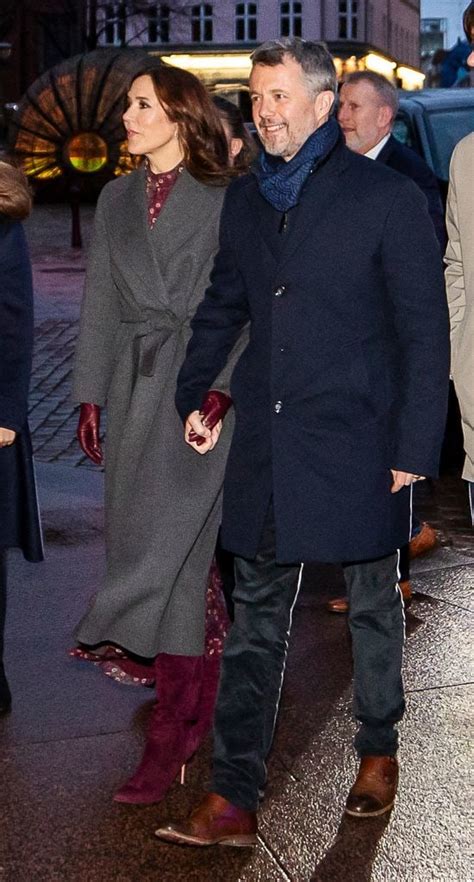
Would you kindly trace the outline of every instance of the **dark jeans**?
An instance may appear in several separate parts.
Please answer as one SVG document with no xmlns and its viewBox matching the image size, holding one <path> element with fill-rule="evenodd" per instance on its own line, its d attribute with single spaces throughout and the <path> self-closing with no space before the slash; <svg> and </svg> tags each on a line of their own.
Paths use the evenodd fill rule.
<svg viewBox="0 0 474 882">
<path fill-rule="evenodd" d="M 301 567 L 276 564 L 275 558 L 275 532 L 273 512 L 270 507 L 257 556 L 253 561 L 235 557 L 236 586 L 234 592 L 235 618 L 226 642 L 222 659 L 221 677 L 215 715 L 213 769 L 211 789 L 241 808 L 256 810 L 266 781 L 266 759 L 271 747 L 284 673 L 293 609 L 298 593 Z M 344 571 L 351 602 L 349 621 L 353 640 L 354 670 L 354 713 L 362 724 L 356 739 L 356 748 L 360 754 L 395 754 L 397 747 L 397 735 L 393 726 L 402 716 L 404 708 L 401 668 L 404 624 L 401 596 L 397 586 L 397 553 L 377 561 L 346 565 Z"/>
</svg>

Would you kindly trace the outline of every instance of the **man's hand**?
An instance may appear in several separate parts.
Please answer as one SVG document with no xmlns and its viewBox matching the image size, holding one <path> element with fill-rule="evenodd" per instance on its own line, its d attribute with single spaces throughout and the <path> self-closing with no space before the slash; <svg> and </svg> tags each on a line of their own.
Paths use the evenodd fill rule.
<svg viewBox="0 0 474 882">
<path fill-rule="evenodd" d="M 5 447 L 10 446 L 14 443 L 16 436 L 16 432 L 7 428 L 0 427 L 0 447 Z"/>
<path fill-rule="evenodd" d="M 203 421 L 200 411 L 196 410 L 191 413 L 186 420 L 185 429 L 185 440 L 194 450 L 200 454 L 204 454 L 213 449 L 218 441 L 222 426 L 222 420 L 219 421 L 211 431 Z M 193 432 L 198 436 L 204 437 L 205 441 L 200 444 L 194 441 L 189 441 L 189 432 Z"/>
<path fill-rule="evenodd" d="M 396 493 L 404 487 L 408 486 L 417 481 L 423 480 L 427 479 L 423 476 L 416 475 L 402 471 L 390 470 L 393 478 L 393 483 L 391 489 L 391 493 Z"/>
</svg>

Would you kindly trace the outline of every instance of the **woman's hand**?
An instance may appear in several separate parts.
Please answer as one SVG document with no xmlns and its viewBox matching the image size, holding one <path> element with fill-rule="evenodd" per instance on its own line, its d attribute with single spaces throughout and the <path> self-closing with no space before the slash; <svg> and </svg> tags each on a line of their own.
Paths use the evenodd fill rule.
<svg viewBox="0 0 474 882">
<path fill-rule="evenodd" d="M 189 415 L 185 424 L 185 440 L 197 453 L 204 454 L 213 449 L 218 441 L 222 426 L 222 420 L 219 420 L 215 426 L 211 429 L 208 428 L 203 419 L 201 412 L 196 410 Z M 198 440 L 192 440 L 195 436 Z"/>
<path fill-rule="evenodd" d="M 16 432 L 12 430 L 5 428 L 0 428 L 0 447 L 6 447 L 10 446 L 14 443 L 16 436 Z"/>
<path fill-rule="evenodd" d="M 102 465 L 103 457 L 99 431 L 100 427 L 100 408 L 97 404 L 83 403 L 80 406 L 80 412 L 77 430 L 77 437 L 82 450 L 91 461 L 98 465 Z"/>
</svg>

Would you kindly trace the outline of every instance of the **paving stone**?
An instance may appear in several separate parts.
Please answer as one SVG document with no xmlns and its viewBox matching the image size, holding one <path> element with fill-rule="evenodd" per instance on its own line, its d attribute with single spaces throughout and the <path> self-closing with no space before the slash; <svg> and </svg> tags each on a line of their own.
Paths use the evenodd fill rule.
<svg viewBox="0 0 474 882">
<path fill-rule="evenodd" d="M 0 863 L 9 882 L 140 882 L 155 880 L 161 882 L 227 882 L 246 878 L 255 882 L 272 882 L 286 878 L 264 848 L 250 849 L 180 849 L 160 843 L 152 833 L 170 810 L 176 812 L 177 801 L 182 809 L 186 801 L 181 793 L 162 807 L 122 806 L 111 802 L 111 795 L 121 782 L 123 768 L 127 766 L 131 750 L 131 735 L 118 733 L 102 737 L 55 741 L 9 749 L 3 755 L 0 765 L 4 798 L 0 807 L 0 821 L 6 833 L 0 845 Z M 197 798 L 196 790 L 175 786 L 187 792 L 188 805 Z"/>
<path fill-rule="evenodd" d="M 467 771 L 469 767 L 469 733 L 472 726 L 472 687 L 455 687 L 414 694 L 410 698 L 404 724 L 400 754 L 401 774 L 400 792 L 393 812 L 387 817 L 362 820 L 343 817 L 344 803 L 356 770 L 356 762 L 349 745 L 352 730 L 349 717 L 349 696 L 341 698 L 324 730 L 300 756 L 297 771 L 300 780 L 290 780 L 262 809 L 262 835 L 270 848 L 276 851 L 290 879 L 324 882 L 400 882 L 468 882 L 472 877 L 469 819 L 472 815 L 472 795 L 467 784 Z"/>
</svg>

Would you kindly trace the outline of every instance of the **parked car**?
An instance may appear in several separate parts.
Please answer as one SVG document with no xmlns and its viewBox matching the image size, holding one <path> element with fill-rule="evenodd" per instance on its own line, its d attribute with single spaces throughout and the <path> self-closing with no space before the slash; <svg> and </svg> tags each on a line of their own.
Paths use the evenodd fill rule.
<svg viewBox="0 0 474 882">
<path fill-rule="evenodd" d="M 453 150 L 460 139 L 474 130 L 474 89 L 430 89 L 411 92 L 400 92 L 399 108 L 394 127 L 394 135 L 402 142 L 417 151 L 426 161 L 438 178 L 443 196 L 446 197 L 449 174 L 449 164 Z"/>
</svg>

